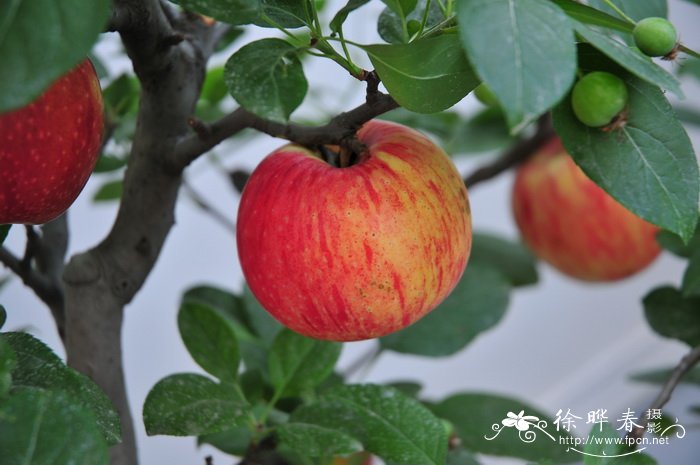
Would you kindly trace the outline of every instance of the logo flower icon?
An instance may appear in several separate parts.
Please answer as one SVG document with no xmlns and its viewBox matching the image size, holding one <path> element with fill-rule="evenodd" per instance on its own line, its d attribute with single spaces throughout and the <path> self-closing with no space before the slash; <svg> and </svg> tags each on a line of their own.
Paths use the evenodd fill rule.
<svg viewBox="0 0 700 465">
<path fill-rule="evenodd" d="M 535 416 L 528 415 L 524 415 L 524 410 L 521 410 L 517 415 L 512 412 L 507 412 L 507 418 L 502 420 L 502 424 L 507 427 L 516 427 L 520 431 L 527 431 L 533 422 L 538 422 L 539 418 Z"/>
</svg>

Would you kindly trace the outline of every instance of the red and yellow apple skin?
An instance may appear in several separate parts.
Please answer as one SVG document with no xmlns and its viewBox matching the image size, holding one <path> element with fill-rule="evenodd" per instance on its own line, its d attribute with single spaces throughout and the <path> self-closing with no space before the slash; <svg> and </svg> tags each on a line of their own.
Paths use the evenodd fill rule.
<svg viewBox="0 0 700 465">
<path fill-rule="evenodd" d="M 614 281 L 631 275 L 645 268 L 658 256 L 660 249 L 655 239 L 658 228 L 634 215 L 589 179 L 566 152 L 558 138 L 554 138 L 518 170 L 513 190 L 512 201 L 515 219 L 525 242 L 537 256 L 565 274 L 584 281 Z"/>
<path fill-rule="evenodd" d="M 57 80 L 36 100 L 27 106 L 0 115 L 0 224 L 42 224 L 54 219 L 62 213 L 74 202 L 86 183 L 97 161 L 101 146 L 103 126 L 103 101 L 98 78 L 90 61 L 86 60 Z"/>
<path fill-rule="evenodd" d="M 408 326 L 432 310 L 451 292 L 463 273 L 471 248 L 471 215 L 466 189 L 454 165 L 441 149 L 420 133 L 406 127 L 388 122 L 369 121 L 358 132 L 357 137 L 368 149 L 355 164 L 345 168 L 333 167 L 312 151 L 296 145 L 287 145 L 269 155 L 254 171 L 243 191 L 237 222 L 237 239 L 240 262 L 249 287 L 265 309 L 284 325 L 299 333 L 313 338 L 340 341 L 362 340 L 382 336 Z"/>
</svg>

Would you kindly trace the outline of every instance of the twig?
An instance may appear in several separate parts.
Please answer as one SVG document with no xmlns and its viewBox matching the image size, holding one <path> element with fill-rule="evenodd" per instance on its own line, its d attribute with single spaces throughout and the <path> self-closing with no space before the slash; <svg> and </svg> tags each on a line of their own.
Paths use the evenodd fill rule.
<svg viewBox="0 0 700 465">
<path fill-rule="evenodd" d="M 513 167 L 517 166 L 524 161 L 548 140 L 555 135 L 551 122 L 550 116 L 547 113 L 538 120 L 535 133 L 530 137 L 517 142 L 511 147 L 500 157 L 493 162 L 479 168 L 465 178 L 464 181 L 467 187 L 470 188 L 479 183 L 493 178 Z"/>
<path fill-rule="evenodd" d="M 179 168 L 187 165 L 219 143 L 246 128 L 252 128 L 272 136 L 288 140 L 306 146 L 329 145 L 345 145 L 349 139 L 353 138 L 356 130 L 366 122 L 373 118 L 398 107 L 396 101 L 389 95 L 377 92 L 376 96 L 369 102 L 364 103 L 349 111 L 338 115 L 324 125 L 318 126 L 304 126 L 292 123 L 284 124 L 264 119 L 240 108 L 209 125 L 205 129 L 198 124 L 198 130 L 178 143 L 174 157 L 175 166 Z"/>
<path fill-rule="evenodd" d="M 211 216 L 216 221 L 231 233 L 235 234 L 237 225 L 228 219 L 228 216 L 224 214 L 206 201 L 203 196 L 202 197 L 186 179 L 184 179 L 182 184 L 183 188 L 192 201 L 203 211 Z"/>
<path fill-rule="evenodd" d="M 684 375 L 693 367 L 700 362 L 700 346 L 697 346 L 682 358 L 671 374 L 658 395 L 649 407 L 648 410 L 662 409 L 670 399 L 674 390 L 680 382 Z M 640 420 L 640 424 L 628 433 L 627 437 L 635 439 L 641 438 L 644 434 L 649 421 L 646 416 Z"/>
</svg>

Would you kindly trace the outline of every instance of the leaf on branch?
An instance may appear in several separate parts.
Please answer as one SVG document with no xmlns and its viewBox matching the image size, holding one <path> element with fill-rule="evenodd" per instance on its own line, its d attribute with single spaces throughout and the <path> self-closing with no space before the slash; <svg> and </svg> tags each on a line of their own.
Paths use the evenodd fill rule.
<svg viewBox="0 0 700 465">
<path fill-rule="evenodd" d="M 636 21 L 649 17 L 667 17 L 668 11 L 667 0 L 646 0 L 642 1 L 636 0 L 611 0 L 617 6 L 627 15 Z M 617 14 L 602 0 L 588 0 L 591 6 L 614 15 Z"/>
<path fill-rule="evenodd" d="M 181 306 L 178 315 L 178 325 L 181 337 L 193 359 L 207 372 L 226 382 L 234 382 L 237 378 L 240 359 L 239 347 L 234 326 L 220 313 L 216 309 L 200 303 L 185 300 Z"/>
<path fill-rule="evenodd" d="M 614 30 L 621 32 L 631 33 L 634 26 L 623 20 L 586 5 L 579 3 L 575 0 L 554 0 L 555 3 L 568 15 L 572 18 L 583 23 Z"/>
<path fill-rule="evenodd" d="M 683 277 L 682 286 L 683 295 L 686 297 L 700 297 L 700 251 L 696 251 L 691 257 Z"/>
<path fill-rule="evenodd" d="M 342 350 L 342 344 L 308 338 L 284 328 L 277 336 L 272 345 L 268 358 L 268 367 L 272 384 L 278 396 L 295 396 L 315 387 L 328 377 L 332 372 Z"/>
<path fill-rule="evenodd" d="M 144 404 L 143 417 L 147 435 L 193 436 L 219 432 L 235 426 L 242 426 L 248 412 L 246 403 L 236 392 L 232 385 L 218 384 L 206 377 L 195 374 L 184 373 L 169 376 L 159 381 L 150 391 Z"/>
<path fill-rule="evenodd" d="M 408 43 L 411 38 L 408 30 L 405 26 L 407 21 L 413 21 L 422 22 L 424 16 L 427 8 L 429 8 L 425 25 L 425 30 L 432 28 L 445 20 L 444 16 L 437 1 L 431 1 L 429 5 L 427 0 L 418 0 L 416 7 L 413 11 L 404 18 L 388 7 L 381 12 L 378 19 L 377 31 L 382 39 L 387 42 L 393 44 Z"/>
<path fill-rule="evenodd" d="M 282 443 L 304 456 L 316 458 L 325 457 L 331 457 L 351 454 L 362 450 L 362 444 L 357 440 L 340 431 L 313 424 L 291 422 L 278 426 L 277 432 Z"/>
<path fill-rule="evenodd" d="M 300 407 L 292 415 L 290 421 L 316 425 L 340 431 L 360 441 L 366 450 L 389 462 L 419 465 L 444 465 L 447 453 L 447 436 L 441 421 L 419 402 L 390 387 L 374 385 L 346 385 L 328 391 L 318 402 Z"/>
<path fill-rule="evenodd" d="M 312 19 L 308 14 L 305 4 L 309 5 L 309 8 L 313 8 L 311 0 L 306 0 L 302 1 L 296 0 L 261 0 L 263 14 L 283 28 L 296 28 L 312 24 Z M 266 27 L 275 27 L 267 22 L 265 19 L 258 19 L 255 25 Z"/>
<path fill-rule="evenodd" d="M 0 113 L 24 106 L 38 97 L 57 79 L 75 66 L 84 59 L 103 30 L 110 14 L 111 4 L 110 0 L 63 0 L 59 2 L 52 0 L 3 0 L 0 4 L 0 80 L 2 87 L 0 94 Z"/>
<path fill-rule="evenodd" d="M 696 251 L 700 250 L 700 224 L 699 224 L 693 236 L 686 244 L 680 236 L 669 231 L 662 230 L 658 232 L 656 238 L 661 247 L 682 258 L 690 258 Z"/>
<path fill-rule="evenodd" d="M 399 15 L 403 18 L 405 18 L 415 9 L 417 4 L 417 0 L 381 0 L 385 5 L 394 12 Z"/>
<path fill-rule="evenodd" d="M 123 193 L 123 182 L 122 178 L 117 180 L 109 181 L 102 184 L 98 190 L 93 196 L 93 200 L 101 202 L 119 200 Z"/>
<path fill-rule="evenodd" d="M 518 400 L 494 395 L 475 393 L 462 393 L 449 397 L 431 408 L 435 414 L 452 422 L 463 445 L 469 451 L 491 455 L 515 457 L 533 461 L 549 458 L 557 463 L 567 463 L 577 461 L 578 457 L 566 451 L 566 446 L 559 444 L 560 438 L 572 438 L 565 430 L 557 431 L 552 419 L 538 410 Z M 519 431 L 515 428 L 505 428 L 494 440 L 486 440 L 485 436 L 491 437 L 495 434 L 493 424 L 501 426 L 501 422 L 509 412 L 517 413 L 522 411 L 528 416 L 534 416 L 547 424 L 540 426 L 555 438 L 555 441 L 533 426 L 541 423 L 533 420 L 529 429 L 536 433 L 534 442 L 526 443 L 518 438 Z"/>
<path fill-rule="evenodd" d="M 345 21 L 350 13 L 364 5 L 370 1 L 368 0 L 348 0 L 345 6 L 340 9 L 334 16 L 330 23 L 330 28 L 334 33 L 338 33 L 342 28 L 342 26 Z"/>
<path fill-rule="evenodd" d="M 4 339 L 0 338 L 0 398 L 3 398 L 10 388 L 12 383 L 12 376 L 11 374 L 17 363 L 16 356 L 14 352 L 10 346 Z M 4 308 L 0 307 L 0 327 L 2 326 L 4 314 Z"/>
<path fill-rule="evenodd" d="M 106 394 L 90 379 L 69 367 L 42 342 L 29 334 L 16 332 L 9 332 L 0 335 L 11 347 L 16 355 L 16 366 L 12 372 L 13 388 L 27 387 L 38 388 L 64 393 L 71 398 L 74 403 L 81 405 L 90 410 L 96 419 L 97 431 L 101 432 L 108 444 L 112 445 L 121 441 L 121 427 L 119 417 Z M 95 429 L 94 421 L 91 428 Z"/>
<path fill-rule="evenodd" d="M 692 347 L 700 345 L 700 297 L 686 298 L 678 289 L 668 286 L 655 289 L 645 296 L 643 301 L 646 319 L 653 330 L 662 336 L 680 340 L 688 344 Z"/>
<path fill-rule="evenodd" d="M 538 277 L 535 258 L 528 248 L 519 242 L 513 242 L 494 235 L 481 233 L 474 233 L 469 263 L 485 265 L 496 269 L 507 277 L 512 286 L 525 286 L 537 283 Z"/>
<path fill-rule="evenodd" d="M 16 391 L 7 399 L 0 402 L 0 449 L 3 463 L 40 465 L 75 464 L 108 465 L 107 445 L 99 430 L 94 427 L 95 419 L 90 410 L 65 393 L 39 389 L 23 388 Z"/>
<path fill-rule="evenodd" d="M 494 93 L 501 104 L 512 133 L 516 133 L 550 108 L 566 94 L 574 79 L 577 65 L 572 22 L 567 15 L 557 6 L 546 0 L 466 0 L 456 3 L 462 43 L 476 72 Z"/>
<path fill-rule="evenodd" d="M 249 446 L 252 439 L 252 433 L 250 427 L 235 427 L 223 431 L 199 436 L 197 440 L 197 445 L 205 444 L 209 444 L 227 454 L 239 456 L 244 456 Z"/>
<path fill-rule="evenodd" d="M 176 0 L 186 10 L 201 14 L 232 25 L 240 25 L 249 24 L 257 20 L 260 16 L 262 12 L 261 0 Z"/>
<path fill-rule="evenodd" d="M 629 94 L 626 125 L 611 132 L 585 126 L 574 116 L 569 98 L 565 98 L 553 111 L 554 126 L 564 145 L 576 162 L 591 179 L 629 210 L 650 222 L 680 235 L 683 240 L 689 240 L 695 230 L 698 218 L 698 198 L 700 194 L 700 174 L 691 142 L 662 92 L 655 86 L 627 73 L 598 52 L 587 46 L 582 46 L 579 58 L 581 68 L 587 70 L 597 69 L 613 72 L 625 80 Z"/>
<path fill-rule="evenodd" d="M 478 80 L 475 76 L 467 60 L 455 35 L 444 35 L 433 38 L 420 40 L 407 44 L 390 45 L 382 44 L 363 46 L 389 94 L 404 108 L 419 113 L 433 113 L 447 109 L 459 101 L 478 85 Z"/>
<path fill-rule="evenodd" d="M 594 426 L 589 434 L 589 438 L 583 450 L 585 454 L 583 458 L 584 465 L 656 465 L 657 463 L 652 457 L 639 453 L 631 454 L 620 457 L 615 457 L 616 455 L 627 454 L 631 450 L 625 445 L 618 442 L 621 439 L 618 433 L 610 423 L 606 422 Z"/>
<path fill-rule="evenodd" d="M 475 263 L 471 262 L 454 290 L 438 307 L 419 321 L 408 327 L 380 339 L 382 348 L 398 352 L 433 357 L 449 356 L 461 350 L 479 334 L 493 327 L 501 320 L 508 306 L 510 287 L 508 280 L 502 273 L 490 267 Z"/>
<path fill-rule="evenodd" d="M 258 116 L 280 122 L 286 122 L 291 114 L 302 102 L 309 88 L 295 47 L 282 39 L 262 39 L 245 45 L 230 57 L 225 66 L 225 80 L 231 94 L 242 107 Z"/>
</svg>

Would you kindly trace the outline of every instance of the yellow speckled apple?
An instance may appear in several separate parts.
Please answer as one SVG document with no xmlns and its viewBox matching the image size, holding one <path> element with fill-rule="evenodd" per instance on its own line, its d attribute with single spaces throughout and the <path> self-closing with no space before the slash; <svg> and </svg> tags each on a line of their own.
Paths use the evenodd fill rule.
<svg viewBox="0 0 700 465">
<path fill-rule="evenodd" d="M 86 183 L 98 159 L 101 146 L 103 126 L 103 104 L 99 81 L 92 63 L 86 59 L 72 70 L 55 81 L 37 100 L 26 106 L 0 115 L 0 224 L 9 223 L 43 224 L 59 216 L 74 202 Z"/>
<path fill-rule="evenodd" d="M 319 154 L 297 145 L 287 145 L 269 155 L 252 174 L 242 194 L 237 223 L 237 239 L 240 262 L 249 287 L 265 309 L 284 325 L 301 334 L 314 338 L 339 341 L 360 340 L 382 336 L 406 327 L 432 310 L 451 292 L 463 273 L 471 247 L 471 217 L 466 188 L 453 164 L 443 151 L 424 136 L 409 128 L 388 122 L 370 121 L 358 131 L 357 138 L 368 147 L 353 165 L 343 168 L 331 166 Z"/>
<path fill-rule="evenodd" d="M 658 228 L 636 216 L 621 205 L 586 176 L 566 152 L 558 138 L 554 138 L 518 170 L 512 196 L 514 216 L 524 240 L 537 256 L 569 276 L 586 281 L 612 281 L 629 276 L 647 267 L 659 255 L 660 249 L 654 238 Z"/>
</svg>

